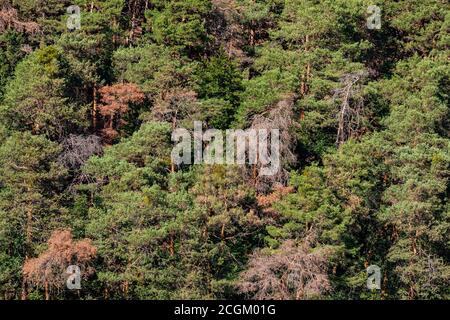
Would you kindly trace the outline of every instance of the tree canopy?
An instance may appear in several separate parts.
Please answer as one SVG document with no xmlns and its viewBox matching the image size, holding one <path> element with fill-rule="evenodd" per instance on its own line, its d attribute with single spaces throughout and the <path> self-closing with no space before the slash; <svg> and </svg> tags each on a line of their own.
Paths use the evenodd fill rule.
<svg viewBox="0 0 450 320">
<path fill-rule="evenodd" d="M 379 0 L 374 2 L 363 0 L 80 0 L 70 1 L 0 0 L 0 299 L 450 299 L 450 46 L 450 6 L 446 0 Z M 280 129 L 280 171 L 267 178 L 258 164 L 175 164 L 171 157 L 174 144 L 172 133 L 179 128 L 192 135 L 195 121 L 202 121 L 203 129 L 216 129 L 216 133 L 238 130 Z M 75 292 L 65 286 L 66 269 L 77 264 L 82 272 L 81 289 Z M 381 288 L 367 289 L 367 268 L 373 264 L 381 269 Z M 375 4 L 381 9 L 380 27 L 369 27 L 369 6 Z M 68 28 L 71 4 L 80 8 L 80 28 Z"/>
</svg>

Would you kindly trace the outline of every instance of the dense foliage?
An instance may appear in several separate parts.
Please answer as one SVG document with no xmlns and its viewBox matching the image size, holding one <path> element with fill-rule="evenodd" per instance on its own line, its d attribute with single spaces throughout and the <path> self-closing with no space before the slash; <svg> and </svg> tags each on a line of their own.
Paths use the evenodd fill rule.
<svg viewBox="0 0 450 320">
<path fill-rule="evenodd" d="M 450 299 L 450 6 L 447 0 L 269 0 L 0 0 L 0 299 Z M 195 119 L 218 130 L 272 127 L 282 130 L 282 172 L 272 177 L 262 177 L 257 166 L 213 165 L 176 165 L 171 161 L 172 131 L 177 128 L 193 129 Z M 64 275 L 69 264 L 82 268 L 82 289 L 73 291 L 66 288 Z M 366 268 L 372 264 L 381 267 L 381 290 L 368 290 Z M 66 26 L 70 4 L 81 8 L 81 29 L 69 30 Z M 374 4 L 381 8 L 381 29 L 367 28 L 368 6 Z"/>
</svg>

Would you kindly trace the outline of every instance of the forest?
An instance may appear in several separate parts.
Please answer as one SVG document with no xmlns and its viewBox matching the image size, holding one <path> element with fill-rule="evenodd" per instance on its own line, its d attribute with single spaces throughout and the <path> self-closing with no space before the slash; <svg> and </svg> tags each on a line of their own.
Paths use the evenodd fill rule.
<svg viewBox="0 0 450 320">
<path fill-rule="evenodd" d="M 0 300 L 214 300 L 218 299 L 261 300 L 450 300 L 450 2 L 441 0 L 0 0 Z M 204 130 L 277 129 L 280 133 L 280 168 L 274 175 L 262 175 L 260 164 L 176 164 L 171 156 L 174 145 L 172 134 L 179 127 L 193 133 L 195 121 L 201 121 Z M 368 287 L 369 266 L 378 270 L 378 287 Z M 68 285 L 71 278 L 78 287 Z"/>
</svg>

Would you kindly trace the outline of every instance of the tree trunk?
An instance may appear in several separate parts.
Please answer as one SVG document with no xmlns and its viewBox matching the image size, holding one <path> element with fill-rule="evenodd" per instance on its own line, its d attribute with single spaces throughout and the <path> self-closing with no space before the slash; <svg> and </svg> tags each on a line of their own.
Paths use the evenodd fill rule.
<svg viewBox="0 0 450 320">
<path fill-rule="evenodd" d="M 45 281 L 44 286 L 45 296 L 45 300 L 48 300 L 46 301 L 50 300 L 49 287 L 48 281 Z"/>
<path fill-rule="evenodd" d="M 33 209 L 31 203 L 30 206 L 27 211 L 26 230 L 25 229 L 26 234 L 25 255 L 25 261 L 28 259 L 31 253 L 32 237 L 32 229 Z M 22 274 L 22 288 L 21 299 L 23 300 L 27 300 L 27 294 L 28 296 L 26 280 L 24 276 Z M 31 190 L 29 187 L 26 191 L 30 194 Z"/>
<path fill-rule="evenodd" d="M 96 103 L 97 89 L 95 85 L 94 84 L 93 91 L 93 102 L 92 119 L 92 125 L 94 132 L 97 128 L 97 101 Z"/>
<path fill-rule="evenodd" d="M 307 84 L 310 78 L 311 70 L 311 66 L 310 62 L 307 62 L 305 74 L 304 72 L 301 76 L 302 81 L 301 79 L 300 93 L 302 96 L 306 95 L 308 90 Z M 308 52 L 309 50 L 309 35 L 306 35 L 305 39 L 304 52 Z"/>
</svg>

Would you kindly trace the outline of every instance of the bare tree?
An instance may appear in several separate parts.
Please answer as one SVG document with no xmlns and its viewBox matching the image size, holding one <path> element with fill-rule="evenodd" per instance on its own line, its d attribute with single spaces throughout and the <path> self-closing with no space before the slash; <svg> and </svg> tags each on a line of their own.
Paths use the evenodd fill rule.
<svg viewBox="0 0 450 320">
<path fill-rule="evenodd" d="M 81 167 L 90 157 L 94 155 L 101 155 L 103 150 L 101 142 L 101 138 L 95 135 L 84 136 L 72 134 L 62 142 L 63 151 L 59 157 L 58 161 L 63 165 L 68 168 L 73 169 L 77 169 Z"/>
<path fill-rule="evenodd" d="M 331 288 L 327 273 L 328 267 L 327 263 L 328 257 L 328 252 L 324 249 L 312 249 L 312 237 L 306 237 L 303 242 L 298 245 L 292 240 L 285 241 L 280 248 L 274 253 L 270 254 L 266 254 L 260 251 L 253 254 L 250 259 L 248 269 L 242 273 L 242 280 L 237 285 L 239 292 L 245 294 L 254 299 L 261 300 L 277 299 L 284 300 L 297 300 L 304 299 L 319 298 Z"/>
<path fill-rule="evenodd" d="M 367 73 L 363 71 L 346 74 L 341 78 L 341 88 L 334 90 L 334 99 L 339 100 L 341 103 L 338 115 L 338 129 L 336 141 L 336 145 L 339 146 L 349 139 L 359 134 L 362 124 L 362 119 L 364 115 L 364 100 L 361 94 L 363 80 L 367 77 Z"/>
<path fill-rule="evenodd" d="M 275 175 L 269 176 L 260 176 L 259 171 L 262 164 L 259 163 L 251 168 L 249 174 L 254 182 L 257 191 L 261 193 L 271 190 L 274 185 L 279 184 L 284 185 L 287 183 L 289 175 L 286 167 L 295 163 L 296 161 L 296 157 L 293 151 L 295 144 L 295 140 L 291 132 L 292 129 L 295 125 L 293 121 L 294 117 L 294 106 L 296 98 L 296 94 L 288 94 L 275 105 L 275 106 L 264 113 L 256 115 L 253 119 L 251 126 L 251 129 L 259 130 L 264 129 L 269 132 L 273 129 L 278 129 L 280 133 L 280 154 L 281 168 Z M 268 149 L 270 150 L 270 144 L 268 144 Z"/>
</svg>

